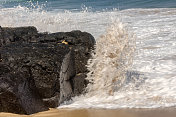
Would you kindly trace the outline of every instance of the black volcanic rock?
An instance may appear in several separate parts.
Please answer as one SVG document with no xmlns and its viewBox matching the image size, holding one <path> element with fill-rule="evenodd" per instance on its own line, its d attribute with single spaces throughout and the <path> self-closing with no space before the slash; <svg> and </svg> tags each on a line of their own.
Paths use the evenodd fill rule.
<svg viewBox="0 0 176 117">
<path fill-rule="evenodd" d="M 69 56 L 72 61 L 71 67 L 73 71 L 71 76 L 67 79 L 67 82 L 70 83 L 72 90 L 72 96 L 78 95 L 82 93 L 87 83 L 85 79 L 87 71 L 88 72 L 86 67 L 87 61 L 91 56 L 90 51 L 94 48 L 95 41 L 92 35 L 86 32 L 76 31 L 66 32 L 50 33 L 39 33 L 35 27 L 24 27 L 12 28 L 0 27 L 0 112 L 8 112 L 24 114 L 30 114 L 46 110 L 51 107 L 57 107 L 59 104 L 60 92 L 60 88 L 62 84 L 60 81 L 60 73 L 61 65 L 64 65 L 63 61 L 64 57 L 72 51 L 73 56 Z M 70 97 L 66 98 L 63 98 L 62 102 L 69 98 L 70 100 Z M 62 88 L 68 88 L 63 86 L 62 86 Z"/>
</svg>

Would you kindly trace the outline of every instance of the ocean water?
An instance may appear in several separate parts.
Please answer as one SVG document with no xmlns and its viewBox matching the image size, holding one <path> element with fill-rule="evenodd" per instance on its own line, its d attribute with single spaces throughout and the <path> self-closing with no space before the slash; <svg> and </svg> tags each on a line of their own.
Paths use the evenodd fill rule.
<svg viewBox="0 0 176 117">
<path fill-rule="evenodd" d="M 3 4 L 4 7 L 12 7 L 16 6 L 20 4 L 26 6 L 30 6 L 29 2 L 31 2 L 35 4 L 44 5 L 46 5 L 45 9 L 50 10 L 56 10 L 60 9 L 65 10 L 74 10 L 78 11 L 82 10 L 85 6 L 94 11 L 105 9 L 109 9 L 108 10 L 115 8 L 122 10 L 122 9 L 137 8 L 172 8 L 176 7 L 176 0 L 1 0 L 0 3 Z"/>
<path fill-rule="evenodd" d="M 148 108 L 171 107 L 176 107 L 176 26 L 176 0 L 47 0 L 34 0 L 30 1 L 26 0 L 0 0 L 0 26 L 5 27 L 30 26 L 35 26 L 41 32 L 53 32 L 77 30 L 86 31 L 92 34 L 95 38 L 97 42 L 95 53 L 92 60 L 88 61 L 88 67 L 89 71 L 87 79 L 92 82 L 86 89 L 88 93 L 74 98 L 70 101 L 66 102 L 58 108 L 108 108 L 112 109 L 119 108 Z"/>
</svg>

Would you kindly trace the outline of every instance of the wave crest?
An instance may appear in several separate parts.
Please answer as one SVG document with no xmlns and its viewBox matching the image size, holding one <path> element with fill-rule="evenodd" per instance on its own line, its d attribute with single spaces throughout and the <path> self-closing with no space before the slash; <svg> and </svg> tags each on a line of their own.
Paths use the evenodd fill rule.
<svg viewBox="0 0 176 117">
<path fill-rule="evenodd" d="M 93 57 L 88 63 L 88 68 L 90 72 L 88 74 L 87 79 L 91 82 L 88 86 L 87 88 L 88 94 L 93 95 L 105 93 L 106 94 L 113 95 L 114 92 L 117 91 L 125 79 L 125 74 L 132 62 L 132 56 L 134 52 L 135 48 L 134 43 L 135 37 L 131 32 L 130 34 L 124 24 L 118 20 L 117 20 L 111 25 L 110 25 L 105 34 L 99 37 L 101 38 L 97 39 L 97 43 L 95 47 L 96 48 L 94 52 Z"/>
</svg>

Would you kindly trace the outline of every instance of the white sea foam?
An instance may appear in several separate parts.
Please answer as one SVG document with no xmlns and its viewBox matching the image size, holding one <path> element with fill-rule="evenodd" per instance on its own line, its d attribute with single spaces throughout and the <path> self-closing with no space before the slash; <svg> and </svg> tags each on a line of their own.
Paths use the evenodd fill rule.
<svg viewBox="0 0 176 117">
<path fill-rule="evenodd" d="M 95 82 L 92 88 L 88 88 L 91 93 L 94 90 L 91 95 L 86 95 L 73 98 L 71 104 L 61 106 L 60 108 L 68 107 L 79 108 L 125 108 L 129 107 L 140 108 L 145 108 L 168 107 L 176 105 L 176 45 L 176 9 L 132 9 L 119 11 L 89 12 L 85 11 L 81 12 L 73 12 L 69 11 L 61 12 L 45 11 L 40 8 L 34 9 L 19 6 L 15 8 L 0 8 L 0 26 L 10 26 L 14 27 L 19 26 L 27 26 L 31 25 L 36 26 L 39 31 L 43 32 L 47 31 L 52 32 L 78 30 L 90 32 L 96 38 L 98 43 L 102 43 L 101 47 L 97 47 L 99 53 L 105 53 L 107 56 L 103 58 L 103 54 L 95 55 L 99 60 L 100 62 L 105 61 L 108 63 L 95 69 L 89 66 L 89 69 L 99 73 L 94 75 L 99 79 L 90 78 Z M 130 68 L 126 74 L 126 78 L 123 77 L 125 72 L 116 71 L 116 68 L 111 63 L 117 62 L 117 69 L 120 63 L 118 60 L 123 59 L 124 56 L 120 56 L 116 61 L 113 57 L 118 55 L 115 50 L 121 49 L 124 45 L 126 40 L 125 38 L 132 34 L 127 32 L 133 32 L 136 36 L 136 52 L 131 70 Z M 105 84 L 99 87 L 101 82 L 106 81 L 105 79 L 109 77 L 113 79 L 112 75 L 116 79 L 123 79 L 121 86 L 118 90 L 113 90 L 117 88 L 115 84 L 119 84 L 107 81 L 108 87 L 103 87 Z M 116 22 L 113 26 L 116 26 L 115 33 L 113 27 L 109 29 L 110 34 L 106 31 L 112 22 L 112 19 L 120 19 L 128 28 L 128 30 L 123 31 L 124 28 L 117 27 L 122 24 Z M 124 38 L 123 43 L 119 40 L 113 41 L 114 38 L 118 37 L 118 33 L 126 35 L 122 39 Z M 107 95 L 102 93 L 108 93 L 112 89 L 115 94 Z M 127 51 L 121 54 L 128 55 Z M 107 60 L 111 58 L 111 52 L 112 54 L 112 61 Z M 127 71 L 126 67 L 121 71 Z M 129 51 L 129 55 L 131 56 L 132 51 Z M 119 76 L 119 72 L 123 74 L 122 76 Z M 112 46 L 113 50 L 108 48 Z M 100 35 L 104 35 L 104 37 L 100 37 Z M 128 38 L 129 42 L 132 38 Z M 124 33 L 121 33 L 121 28 Z M 98 88 L 98 90 L 94 89 Z"/>
<path fill-rule="evenodd" d="M 176 50 L 175 44 L 176 32 L 175 28 L 176 26 L 176 15 L 175 13 L 176 9 L 131 9 L 122 11 L 117 15 L 115 12 L 111 13 L 122 17 L 123 22 L 127 22 L 137 36 L 136 56 L 133 63 L 133 69 L 127 72 L 126 78 L 124 82 L 123 86 L 117 91 L 115 91 L 113 95 L 104 95 L 104 90 L 109 91 L 109 88 L 103 86 L 105 86 L 106 81 L 109 76 L 118 76 L 118 71 L 116 72 L 117 74 L 112 73 L 113 66 L 109 68 L 110 65 L 103 66 L 105 70 L 102 74 L 98 76 L 101 80 L 97 80 L 97 74 L 101 72 L 101 67 L 98 67 L 95 75 L 92 79 L 94 80 L 96 86 L 91 86 L 91 88 L 98 89 L 94 91 L 93 95 L 89 95 L 89 93 L 83 96 L 73 98 L 73 102 L 71 104 L 62 106 L 61 108 L 67 107 L 78 108 L 126 108 L 147 108 L 170 107 L 176 105 L 176 85 L 175 87 L 176 79 L 176 58 L 175 60 Z M 101 46 L 102 52 L 105 51 L 109 54 L 114 50 L 108 50 L 109 45 L 106 47 Z M 101 45 L 111 44 L 111 40 L 106 40 L 107 43 L 103 42 Z M 96 55 L 103 58 L 98 61 L 104 60 L 103 54 L 98 54 Z M 104 59 L 108 61 L 108 57 Z M 113 86 L 113 84 L 110 85 Z"/>
</svg>

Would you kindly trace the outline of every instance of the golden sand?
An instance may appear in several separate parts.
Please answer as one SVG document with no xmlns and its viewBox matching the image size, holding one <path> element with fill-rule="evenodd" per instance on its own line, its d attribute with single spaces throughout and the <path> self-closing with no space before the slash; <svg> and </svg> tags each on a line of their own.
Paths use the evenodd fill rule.
<svg viewBox="0 0 176 117">
<path fill-rule="evenodd" d="M 174 108 L 161 108 L 159 109 L 50 109 L 49 111 L 41 112 L 36 114 L 30 115 L 22 115 L 7 113 L 0 113 L 0 117 L 176 117 L 176 109 Z"/>
</svg>

